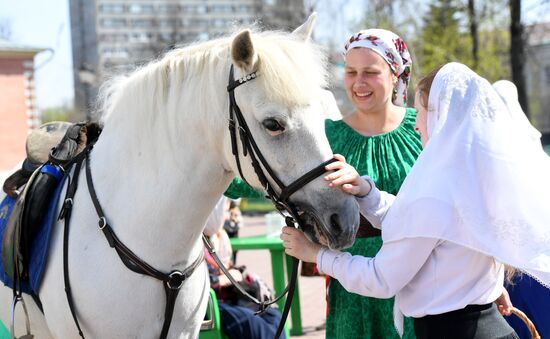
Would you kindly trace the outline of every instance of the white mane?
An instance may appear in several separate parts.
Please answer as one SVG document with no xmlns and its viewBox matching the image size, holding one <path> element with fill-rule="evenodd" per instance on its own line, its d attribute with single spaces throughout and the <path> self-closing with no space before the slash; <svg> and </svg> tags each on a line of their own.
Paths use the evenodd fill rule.
<svg viewBox="0 0 550 339">
<path fill-rule="evenodd" d="M 163 57 L 144 66 L 125 76 L 119 76 L 106 83 L 101 89 L 98 98 L 98 106 L 101 123 L 108 124 L 120 117 L 125 123 L 131 118 L 154 124 L 157 116 L 163 114 L 193 114 L 185 109 L 190 101 L 207 100 L 211 103 L 215 98 L 209 97 L 205 94 L 215 92 L 220 97 L 220 109 L 226 109 L 221 103 L 225 102 L 229 68 L 231 63 L 230 50 L 234 35 L 173 50 Z M 302 39 L 289 33 L 269 32 L 253 33 L 252 38 L 259 59 L 258 76 L 254 83 L 263 87 L 270 100 L 290 106 L 302 104 L 309 101 L 312 95 L 319 95 L 312 90 L 327 85 L 326 57 L 321 47 L 311 42 L 304 43 Z M 141 126 L 149 126 L 146 122 Z"/>
</svg>

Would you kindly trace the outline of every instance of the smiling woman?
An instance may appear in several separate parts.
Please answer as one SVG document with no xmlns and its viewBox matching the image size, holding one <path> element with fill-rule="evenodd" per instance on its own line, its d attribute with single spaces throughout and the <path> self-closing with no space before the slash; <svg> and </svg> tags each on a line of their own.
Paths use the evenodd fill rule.
<svg viewBox="0 0 550 339">
<path fill-rule="evenodd" d="M 345 86 L 348 97 L 356 109 L 342 120 L 325 120 L 325 130 L 334 153 L 342 154 L 351 165 L 362 175 L 369 175 L 377 185 L 390 192 L 397 193 L 401 184 L 421 151 L 420 141 L 413 128 L 415 122 L 416 112 L 413 108 L 406 108 L 406 94 L 412 62 L 406 46 L 402 39 L 394 33 L 379 29 L 367 29 L 359 32 L 349 38 L 344 48 L 345 66 Z M 393 299 L 374 299 L 347 292 L 337 280 L 329 280 L 328 296 L 327 338 L 399 338 L 393 326 Z M 380 233 L 363 219 L 354 245 L 346 251 L 352 254 L 372 256 L 376 254 L 382 245 Z M 406 320 L 404 338 L 413 338 L 412 323 Z"/>
</svg>

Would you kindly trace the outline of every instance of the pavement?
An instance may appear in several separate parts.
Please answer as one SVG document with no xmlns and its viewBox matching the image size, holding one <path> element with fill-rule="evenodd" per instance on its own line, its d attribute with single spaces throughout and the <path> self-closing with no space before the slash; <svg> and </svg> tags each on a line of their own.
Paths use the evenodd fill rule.
<svg viewBox="0 0 550 339">
<path fill-rule="evenodd" d="M 304 334 L 300 336 L 292 336 L 292 338 L 317 339 L 325 338 L 325 329 L 324 331 L 326 305 L 325 296 L 325 278 L 317 276 L 315 277 L 307 277 L 299 276 L 299 283 L 298 281 L 301 310 L 302 325 Z M 268 250 L 246 250 L 238 252 L 236 260 L 238 265 L 245 265 L 247 269 L 259 275 L 269 286 L 273 286 L 272 280 L 270 255 Z M 251 216 L 243 215 L 243 225 L 240 229 L 239 236 L 252 236 L 266 234 L 266 226 L 264 216 Z"/>
</svg>

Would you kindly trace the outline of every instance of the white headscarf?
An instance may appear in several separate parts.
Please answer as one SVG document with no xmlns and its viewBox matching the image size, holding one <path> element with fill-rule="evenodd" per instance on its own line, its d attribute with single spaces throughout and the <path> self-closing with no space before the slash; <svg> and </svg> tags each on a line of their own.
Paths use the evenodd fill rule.
<svg viewBox="0 0 550 339">
<path fill-rule="evenodd" d="M 508 110 L 512 117 L 517 123 L 517 128 L 525 133 L 532 138 L 534 142 L 542 146 L 540 139 L 542 135 L 528 120 L 519 103 L 517 88 L 513 83 L 507 80 L 501 80 L 494 83 L 493 87 L 507 106 Z"/>
<path fill-rule="evenodd" d="M 412 237 L 428 237 L 446 240 L 492 256 L 498 261 L 517 268 L 533 277 L 549 288 L 550 281 L 550 158 L 544 154 L 525 130 L 520 128 L 497 93 L 488 82 L 462 64 L 451 63 L 444 66 L 436 75 L 429 95 L 428 114 L 428 133 L 430 137 L 425 148 L 405 180 L 382 225 L 382 235 L 384 243 Z"/>
<path fill-rule="evenodd" d="M 398 35 L 390 31 L 382 29 L 369 29 L 362 30 L 351 36 L 346 43 L 344 47 L 344 57 L 352 48 L 361 47 L 371 49 L 381 56 L 388 64 L 393 73 L 398 79 L 392 100 L 395 105 L 405 107 L 407 100 L 407 88 L 410 78 L 412 63 L 412 59 L 405 43 Z"/>
</svg>

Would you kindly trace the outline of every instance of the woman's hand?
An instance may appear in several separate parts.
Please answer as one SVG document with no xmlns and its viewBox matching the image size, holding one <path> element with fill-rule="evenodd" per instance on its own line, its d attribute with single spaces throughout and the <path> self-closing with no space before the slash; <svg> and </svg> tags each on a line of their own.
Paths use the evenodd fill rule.
<svg viewBox="0 0 550 339">
<path fill-rule="evenodd" d="M 324 168 L 328 171 L 332 170 L 336 171 L 325 176 L 324 179 L 329 182 L 329 187 L 339 187 L 343 192 L 361 197 L 367 195 L 371 189 L 371 185 L 358 174 L 354 167 L 346 163 L 345 159 L 342 155 L 336 154 L 333 157 L 339 161 L 331 163 Z"/>
<path fill-rule="evenodd" d="M 316 263 L 317 255 L 322 246 L 314 243 L 307 239 L 302 231 L 292 227 L 283 227 L 280 239 L 283 240 L 283 244 L 285 248 L 285 253 L 289 255 L 297 258 L 305 262 L 309 262 Z"/>
<path fill-rule="evenodd" d="M 495 302 L 497 306 L 500 313 L 504 316 L 508 316 L 512 314 L 511 310 L 513 306 L 510 298 L 508 293 L 506 289 L 504 289 L 503 292 L 500 297 L 495 300 Z"/>
</svg>

